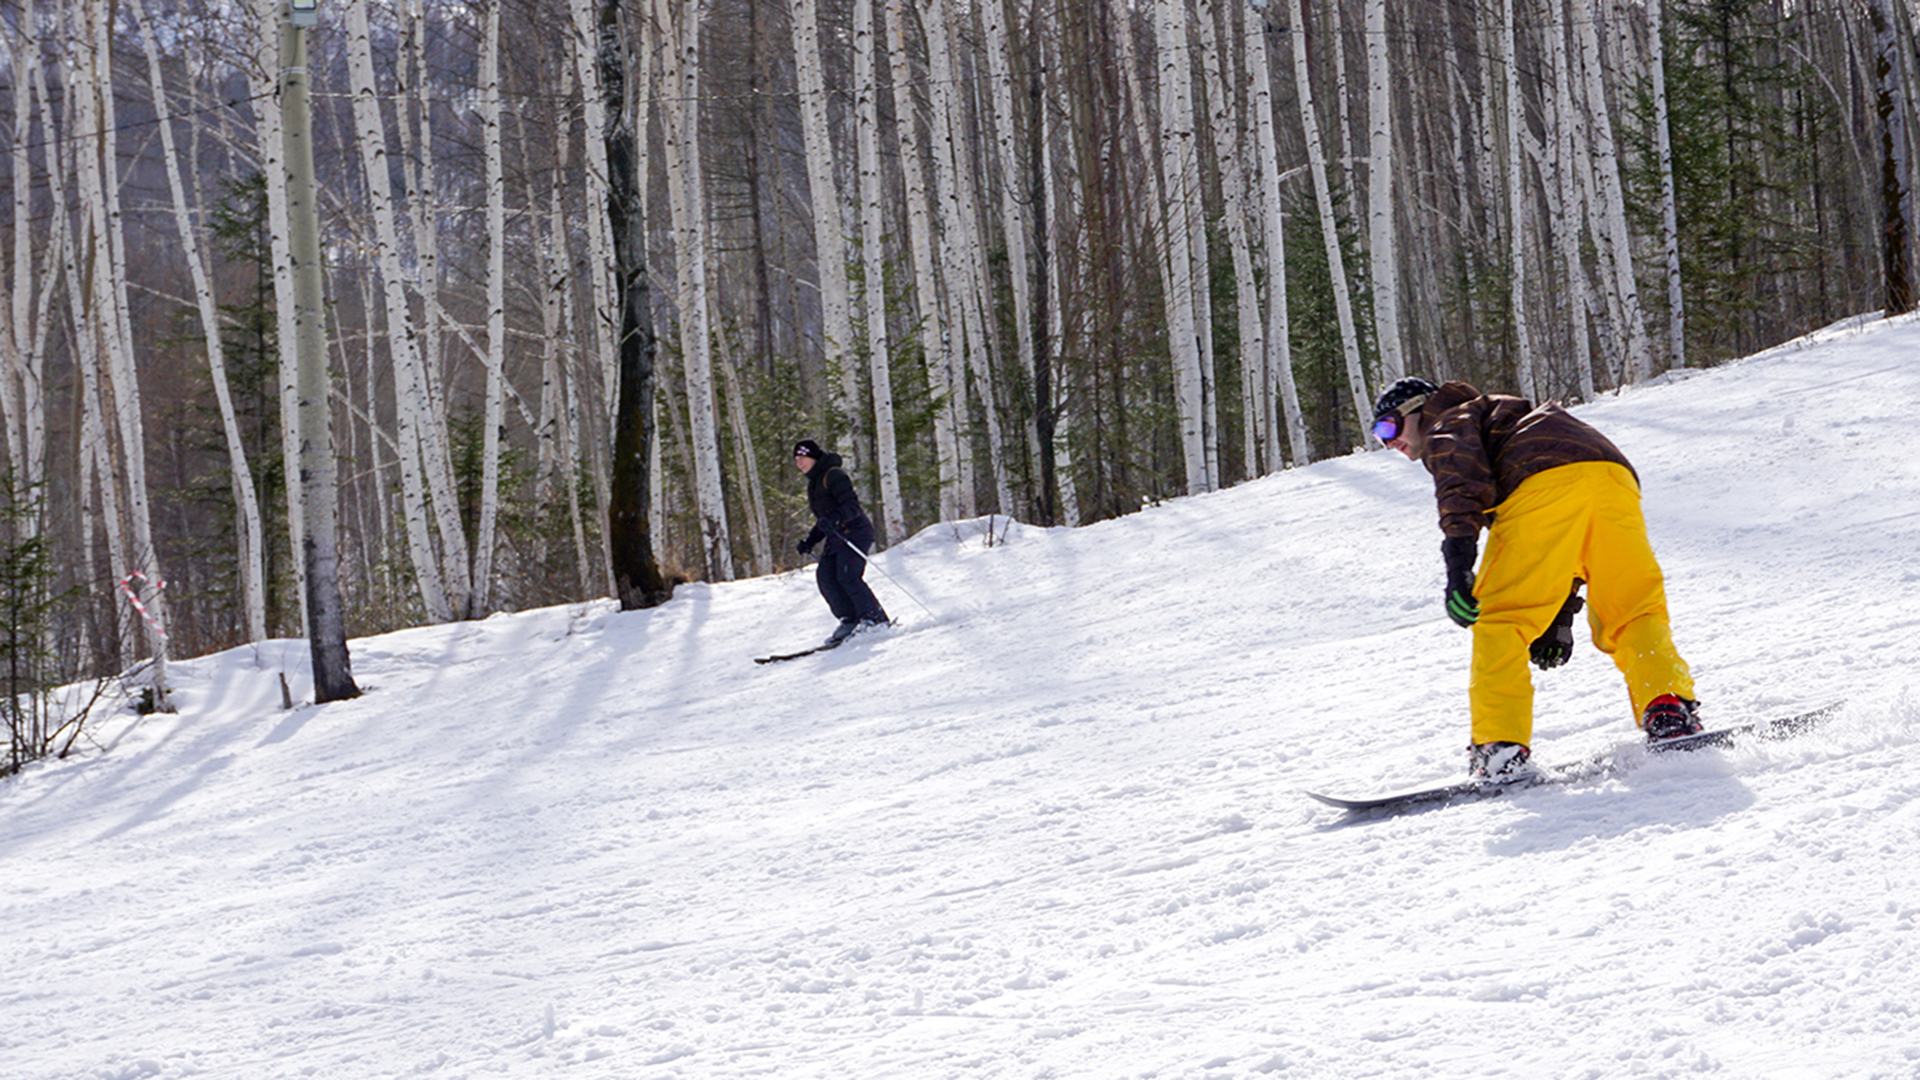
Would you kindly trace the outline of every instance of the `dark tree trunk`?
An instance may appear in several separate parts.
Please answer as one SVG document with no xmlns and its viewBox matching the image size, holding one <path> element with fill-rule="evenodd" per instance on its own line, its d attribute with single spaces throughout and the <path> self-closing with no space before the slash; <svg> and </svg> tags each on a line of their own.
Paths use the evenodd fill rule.
<svg viewBox="0 0 1920 1080">
<path fill-rule="evenodd" d="M 620 303 L 617 404 L 614 418 L 608 526 L 615 585 L 622 610 L 634 610 L 663 604 L 671 595 L 653 553 L 648 511 L 652 497 L 648 460 L 652 437 L 655 341 L 650 319 L 650 285 L 645 260 L 643 204 L 632 120 L 625 93 L 626 62 L 620 16 L 621 0 L 603 0 L 600 7 L 598 62 L 607 111 L 605 139 L 609 179 L 608 209 Z"/>
<path fill-rule="evenodd" d="M 1911 225 L 1908 219 L 1910 154 L 1908 142 L 1906 89 L 1902 78 L 1898 28 L 1885 0 L 1869 0 L 1868 9 L 1876 39 L 1875 74 L 1882 160 L 1883 260 L 1886 316 L 1904 314 L 1915 306 L 1911 267 Z"/>
</svg>

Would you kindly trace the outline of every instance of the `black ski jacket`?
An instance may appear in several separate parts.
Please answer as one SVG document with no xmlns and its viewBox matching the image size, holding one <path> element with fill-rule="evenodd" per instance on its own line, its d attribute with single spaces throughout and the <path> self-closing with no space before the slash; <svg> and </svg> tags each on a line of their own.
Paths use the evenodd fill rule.
<svg viewBox="0 0 1920 1080">
<path fill-rule="evenodd" d="M 844 459 L 831 452 L 825 452 L 808 472 L 808 505 L 817 522 L 806 538 L 807 547 L 814 546 L 831 533 L 836 533 L 865 551 L 872 546 L 874 539 L 873 525 L 863 510 L 849 475 L 840 467 Z"/>
</svg>

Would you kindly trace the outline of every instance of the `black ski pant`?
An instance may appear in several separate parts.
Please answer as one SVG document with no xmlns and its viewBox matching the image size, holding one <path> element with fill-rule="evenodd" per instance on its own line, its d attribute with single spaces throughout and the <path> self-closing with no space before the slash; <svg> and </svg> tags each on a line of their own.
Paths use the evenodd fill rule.
<svg viewBox="0 0 1920 1080">
<path fill-rule="evenodd" d="M 816 577 L 818 588 L 834 615 L 842 620 L 854 619 L 866 622 L 887 622 L 889 618 L 880 603 L 863 579 L 866 562 L 864 552 L 870 544 L 862 545 L 857 552 L 841 537 L 831 534 L 824 539 L 816 569 Z"/>
</svg>

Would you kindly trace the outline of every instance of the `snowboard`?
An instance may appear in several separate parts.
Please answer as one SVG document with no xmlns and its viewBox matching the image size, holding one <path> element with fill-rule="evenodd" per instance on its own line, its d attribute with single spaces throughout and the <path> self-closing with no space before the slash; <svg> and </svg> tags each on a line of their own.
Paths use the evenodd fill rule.
<svg viewBox="0 0 1920 1080">
<path fill-rule="evenodd" d="M 1612 774 L 1645 756 L 1611 751 L 1578 761 L 1543 767 L 1523 777 L 1503 782 L 1471 780 L 1371 797 L 1345 798 L 1309 791 L 1307 796 L 1353 815 L 1373 813 L 1386 816 L 1411 810 L 1489 799 L 1535 787 L 1567 783 Z M 1818 727 L 1836 714 L 1842 703 L 1835 703 L 1785 717 L 1700 732 L 1654 743 L 1639 744 L 1644 753 L 1672 753 L 1733 744 L 1744 739 L 1775 740 L 1797 736 Z"/>
</svg>

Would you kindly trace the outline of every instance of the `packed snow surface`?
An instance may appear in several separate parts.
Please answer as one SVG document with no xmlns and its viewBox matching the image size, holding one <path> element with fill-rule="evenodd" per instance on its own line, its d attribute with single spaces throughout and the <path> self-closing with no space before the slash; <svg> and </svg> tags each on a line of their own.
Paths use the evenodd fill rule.
<svg viewBox="0 0 1920 1080">
<path fill-rule="evenodd" d="M 108 714 L 72 755 L 0 784 L 0 1077 L 51 1078 L 917 1078 L 1920 1077 L 1920 704 L 1914 697 L 1920 617 L 1920 322 L 1856 321 L 1707 373 L 1678 373 L 1580 407 L 1637 465 L 1681 647 L 1716 726 L 1847 702 L 1824 731 L 1796 740 L 1650 758 L 1640 751 L 1620 677 L 1581 632 L 1572 663 L 1538 676 L 1536 758 L 1551 762 L 1613 751 L 1626 767 L 1607 778 L 1389 819 L 1347 819 L 1302 792 L 1374 793 L 1462 775 L 1469 637 L 1444 618 L 1437 523 L 1427 473 L 1392 452 L 1362 452 L 1077 530 L 989 519 L 937 525 L 877 556 L 869 580 L 902 625 L 816 657 L 759 667 L 752 658 L 816 643 L 832 626 L 807 571 L 678 591 L 667 606 L 630 614 L 598 601 L 352 641 L 360 700 L 311 706 L 304 644 L 278 640 L 172 665 L 177 715 Z"/>
</svg>

